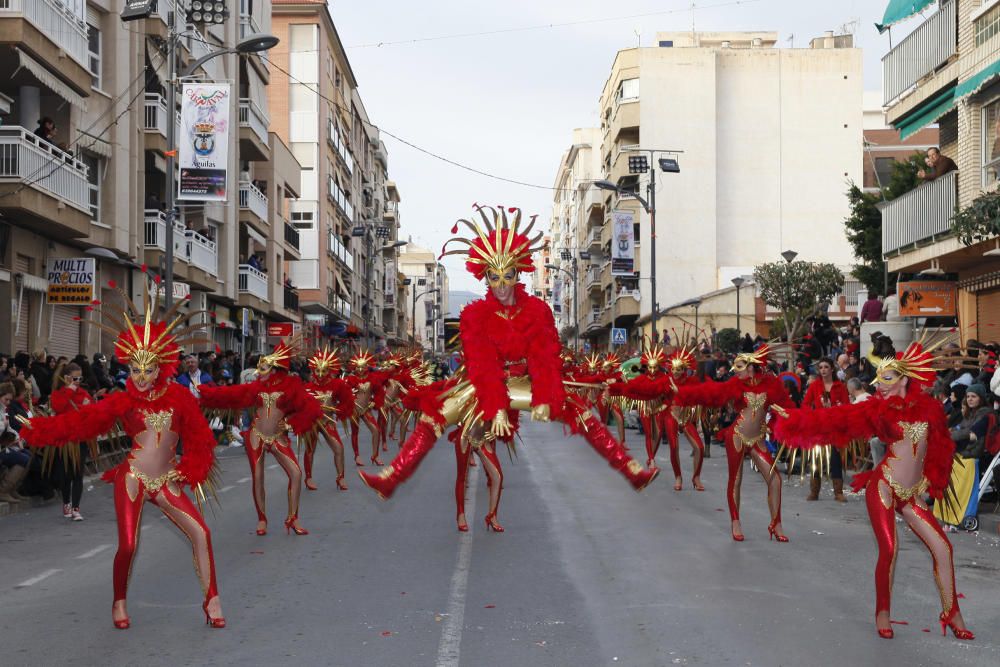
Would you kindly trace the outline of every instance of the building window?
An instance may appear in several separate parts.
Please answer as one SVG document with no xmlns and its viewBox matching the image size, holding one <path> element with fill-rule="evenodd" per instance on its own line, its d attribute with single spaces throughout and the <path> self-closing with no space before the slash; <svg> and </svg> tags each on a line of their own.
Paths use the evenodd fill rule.
<svg viewBox="0 0 1000 667">
<path fill-rule="evenodd" d="M 975 20 L 976 46 L 980 46 L 987 41 L 1000 33 L 1000 3 Z"/>
<path fill-rule="evenodd" d="M 639 99 L 639 78 L 621 80 L 619 85 L 616 100 L 619 105 L 624 102 L 635 101 Z"/>
<path fill-rule="evenodd" d="M 990 187 L 997 182 L 1000 171 L 1000 98 L 983 107 L 982 116 L 983 155 L 982 159 L 983 171 L 982 175 L 983 187 Z"/>
<path fill-rule="evenodd" d="M 886 187 L 890 184 L 892 177 L 893 169 L 896 159 L 889 157 L 881 157 L 875 159 L 875 166 L 876 182 L 872 184 L 872 187 Z"/>
<path fill-rule="evenodd" d="M 314 227 L 314 217 L 312 211 L 294 211 L 291 213 L 292 225 L 299 230 L 312 230 Z"/>
<path fill-rule="evenodd" d="M 92 87 L 98 90 L 102 90 L 102 78 L 101 74 L 102 68 L 102 38 L 100 30 L 92 24 L 88 24 L 88 43 L 89 69 L 92 75 Z"/>
<path fill-rule="evenodd" d="M 81 159 L 88 168 L 88 186 L 89 204 L 92 222 L 100 222 L 102 167 L 103 159 L 85 153 L 81 155 Z"/>
</svg>

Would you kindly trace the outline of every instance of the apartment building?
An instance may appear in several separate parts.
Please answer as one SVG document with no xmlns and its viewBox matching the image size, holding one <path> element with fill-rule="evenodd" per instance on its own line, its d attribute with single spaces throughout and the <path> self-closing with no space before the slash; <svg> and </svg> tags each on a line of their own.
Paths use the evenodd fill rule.
<svg viewBox="0 0 1000 667">
<path fill-rule="evenodd" d="M 444 353 L 444 321 L 449 313 L 449 282 L 446 269 L 437 259 L 437 255 L 431 250 L 417 245 L 410 241 L 399 251 L 398 268 L 405 284 L 409 287 L 409 302 L 398 305 L 410 308 L 410 326 L 409 339 L 415 345 L 421 346 L 429 353 Z"/>
<path fill-rule="evenodd" d="M 96 289 L 93 298 L 120 302 L 119 294 L 105 286 L 110 279 L 141 299 L 144 277 L 139 269 L 143 264 L 159 275 L 164 274 L 168 223 L 173 237 L 174 298 L 191 297 L 188 308 L 213 312 L 211 335 L 220 347 L 252 351 L 265 349 L 267 324 L 273 320 L 298 322 L 293 295 L 284 292 L 284 264 L 297 255 L 293 235 L 287 234 L 281 218 L 299 194 L 299 166 L 278 138 L 268 133 L 267 87 L 271 72 L 264 57 L 222 54 L 192 71 L 190 80 L 228 80 L 233 82 L 229 116 L 235 119 L 229 161 L 228 201 L 213 202 L 180 201 L 172 217 L 165 209 L 168 146 L 168 124 L 177 121 L 178 109 L 167 109 L 168 63 L 166 46 L 174 1 L 160 0 L 151 17 L 125 24 L 119 19 L 120 3 L 109 0 L 7 0 L 0 4 L 0 291 L 13 307 L 0 315 L 0 350 L 11 352 L 47 348 L 50 353 L 73 357 L 78 352 L 113 351 L 109 336 L 74 319 L 92 317 L 80 304 L 53 305 L 45 265 L 54 259 L 94 261 Z M 178 73 L 199 57 L 234 46 L 245 35 L 269 31 L 270 1 L 244 1 L 233 4 L 233 16 L 222 25 L 181 27 L 176 49 Z M 43 116 L 53 119 L 57 133 L 47 142 L 33 132 Z"/>
<path fill-rule="evenodd" d="M 996 0 L 931 0 L 913 3 L 911 15 L 892 18 L 913 22 L 913 30 L 883 57 L 883 90 L 887 121 L 907 139 L 931 124 L 939 123 L 941 153 L 953 159 L 959 168 L 890 202 L 883 209 L 883 251 L 890 271 L 940 280 L 955 280 L 957 287 L 957 314 L 964 338 L 999 339 L 995 329 L 1000 320 L 1000 246 L 994 229 L 982 228 L 987 240 L 966 245 L 952 232 L 952 218 L 957 208 L 964 209 L 980 198 L 996 197 L 1000 157 L 1000 4 Z"/>
<path fill-rule="evenodd" d="M 860 50 L 851 47 L 851 37 L 828 34 L 799 49 L 778 48 L 776 32 L 711 33 L 658 33 L 655 46 L 619 50 L 600 97 L 601 121 L 600 174 L 620 186 L 647 195 L 648 173 L 630 173 L 628 160 L 635 147 L 658 151 L 648 165 L 658 170 L 658 159 L 678 150 L 679 173 L 658 173 L 656 203 L 657 300 L 661 312 L 682 312 L 679 305 L 730 287 L 732 278 L 749 275 L 758 263 L 780 260 L 782 252 L 793 249 L 801 260 L 831 262 L 848 270 L 854 258 L 841 228 L 848 211 L 844 183 L 862 180 L 862 66 Z M 594 340 L 601 343 L 611 322 L 627 327 L 633 341 L 650 332 L 652 302 L 649 277 L 650 217 L 634 198 L 601 191 L 601 216 L 595 203 L 575 212 L 586 217 L 586 246 L 603 259 L 610 254 L 610 218 L 614 211 L 631 211 L 637 223 L 636 275 L 613 283 L 602 265 L 590 264 L 583 280 L 591 309 L 581 328 L 601 327 Z M 662 318 L 658 327 L 661 332 L 693 320 L 686 310 L 683 315 Z M 718 314 L 720 327 L 735 324 L 735 312 Z M 582 245 L 579 225 L 576 238 L 565 246 Z"/>
<path fill-rule="evenodd" d="M 370 346 L 399 343 L 399 317 L 394 303 L 387 303 L 387 291 L 395 302 L 395 288 L 399 195 L 388 176 L 388 153 L 365 109 L 358 91 L 358 83 L 325 0 L 273 0 L 272 33 L 284 43 L 271 56 L 278 71 L 267 91 L 274 110 L 271 128 L 286 142 L 302 167 L 302 192 L 291 211 L 292 224 L 300 234 L 300 258 L 290 263 L 290 274 L 299 291 L 301 309 L 318 334 L 327 330 L 360 337 Z"/>
</svg>

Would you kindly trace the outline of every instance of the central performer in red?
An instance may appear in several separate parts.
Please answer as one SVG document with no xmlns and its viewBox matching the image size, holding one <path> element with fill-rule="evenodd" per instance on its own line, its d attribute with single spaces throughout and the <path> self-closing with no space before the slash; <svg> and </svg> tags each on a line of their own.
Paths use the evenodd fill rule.
<svg viewBox="0 0 1000 667">
<path fill-rule="evenodd" d="M 460 220 L 473 234 L 473 239 L 456 238 L 451 241 L 466 244 L 466 248 L 441 253 L 467 255 L 466 267 L 477 279 L 486 280 L 490 288 L 485 298 L 469 303 L 460 314 L 460 339 L 466 362 L 455 384 L 424 402 L 416 429 L 394 460 L 377 474 L 359 473 L 366 484 L 387 499 L 399 484 L 410 477 L 422 459 L 447 427 L 461 423 L 464 436 L 475 441 L 508 439 L 517 429 L 516 411 L 529 411 L 535 421 L 559 420 L 568 425 L 572 432 L 583 436 L 594 449 L 627 478 L 636 489 L 642 489 L 659 473 L 655 468 L 644 469 L 607 430 L 579 397 L 567 396 L 561 374 L 560 344 L 552 312 L 545 302 L 529 294 L 519 280 L 522 273 L 534 271 L 531 255 L 542 235 L 528 238 L 535 218 L 522 231 L 520 210 L 475 206 L 483 221 L 482 226 L 467 220 Z M 495 528 L 496 508 L 492 502 L 486 525 Z M 457 223 L 451 233 L 458 233 Z"/>
</svg>

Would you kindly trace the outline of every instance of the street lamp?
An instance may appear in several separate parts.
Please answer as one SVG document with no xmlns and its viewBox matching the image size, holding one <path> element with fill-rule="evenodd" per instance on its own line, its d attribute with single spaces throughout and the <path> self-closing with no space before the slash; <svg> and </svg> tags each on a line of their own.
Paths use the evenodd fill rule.
<svg viewBox="0 0 1000 667">
<path fill-rule="evenodd" d="M 694 308 L 695 322 L 695 343 L 697 346 L 699 329 L 698 326 L 698 309 L 702 303 L 701 299 L 697 298 L 692 298 L 678 305 L 682 306 L 690 306 Z"/>
<path fill-rule="evenodd" d="M 741 338 L 741 327 L 740 304 L 740 288 L 745 282 L 744 278 L 740 276 L 736 276 L 731 281 L 736 288 L 736 305 L 737 327 L 738 339 Z"/>
<path fill-rule="evenodd" d="M 789 263 L 793 262 L 796 257 L 798 253 L 792 250 L 787 250 L 783 252 L 782 251 L 781 255 L 786 262 Z"/>
<path fill-rule="evenodd" d="M 177 153 L 176 146 L 176 123 L 173 117 L 176 109 L 176 90 L 178 82 L 176 55 L 176 47 L 181 35 L 176 28 L 177 11 L 170 10 L 168 14 L 169 35 L 167 41 L 167 56 L 169 63 L 169 79 L 167 87 L 167 107 L 168 111 L 167 128 L 167 150 L 166 216 L 164 272 L 165 306 L 168 310 L 172 307 L 173 297 L 174 242 L 173 220 L 176 214 L 176 198 L 175 165 Z M 268 50 L 279 43 L 279 39 L 271 35 L 254 34 L 238 42 L 235 48 L 226 48 L 211 52 L 191 63 L 181 74 L 180 78 L 188 78 L 195 69 L 212 58 L 228 54 L 246 54 Z"/>
<path fill-rule="evenodd" d="M 649 169 L 646 153 L 652 161 L 657 153 L 676 155 L 683 152 L 675 150 L 633 148 L 631 152 L 643 153 L 643 156 L 629 156 L 629 173 L 649 173 L 650 177 L 647 189 L 648 201 L 638 194 L 623 189 L 618 185 L 606 179 L 595 181 L 594 185 L 600 189 L 614 191 L 621 196 L 626 195 L 631 196 L 638 200 L 650 218 L 650 259 L 651 321 L 652 341 L 659 342 L 658 319 L 659 315 L 656 278 L 656 169 Z M 680 173 L 679 163 L 675 156 L 658 159 L 659 168 L 665 173 Z"/>
<path fill-rule="evenodd" d="M 544 267 L 550 270 L 560 271 L 570 276 L 574 288 L 573 303 L 573 317 L 575 333 L 574 332 L 575 349 L 579 351 L 579 343 L 580 323 L 578 319 L 577 299 L 578 279 L 578 269 L 577 260 L 574 255 L 571 262 L 572 270 L 567 270 L 555 264 L 545 264 Z"/>
<path fill-rule="evenodd" d="M 439 292 L 440 288 L 433 288 L 417 294 L 414 290 L 414 296 L 412 301 L 411 320 L 411 339 L 414 345 L 416 344 L 415 330 L 416 330 L 415 322 L 416 302 L 421 298 L 426 295 Z"/>
</svg>

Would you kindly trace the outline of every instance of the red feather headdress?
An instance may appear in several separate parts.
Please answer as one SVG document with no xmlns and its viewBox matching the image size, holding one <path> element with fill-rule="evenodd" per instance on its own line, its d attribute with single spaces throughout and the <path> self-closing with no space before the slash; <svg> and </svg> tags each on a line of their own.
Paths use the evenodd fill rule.
<svg viewBox="0 0 1000 667">
<path fill-rule="evenodd" d="M 678 347 L 668 357 L 672 370 L 677 371 L 687 370 L 694 368 L 696 364 L 696 360 L 692 349 L 688 349 L 683 347 Z"/>
<path fill-rule="evenodd" d="M 308 364 L 314 374 L 320 377 L 324 377 L 328 374 L 339 374 L 342 369 L 342 364 L 337 349 L 330 350 L 327 345 L 321 350 L 317 350 L 309 360 Z"/>
<path fill-rule="evenodd" d="M 644 352 L 640 360 L 640 364 L 646 367 L 647 371 L 651 373 L 661 369 L 667 362 L 667 356 L 663 349 L 660 345 L 655 345 Z"/>
</svg>

